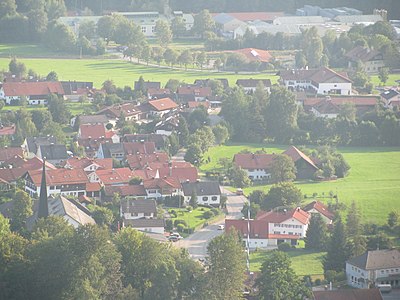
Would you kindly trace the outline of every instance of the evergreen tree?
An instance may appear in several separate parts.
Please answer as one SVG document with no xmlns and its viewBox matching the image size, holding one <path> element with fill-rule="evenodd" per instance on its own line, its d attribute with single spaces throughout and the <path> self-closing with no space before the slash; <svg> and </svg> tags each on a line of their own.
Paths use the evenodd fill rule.
<svg viewBox="0 0 400 300">
<path fill-rule="evenodd" d="M 327 253 L 324 259 L 323 264 L 324 270 L 326 274 L 327 271 L 331 271 L 342 272 L 345 267 L 345 263 L 348 258 L 346 243 L 345 229 L 340 217 L 338 217 L 334 224 L 334 229 L 328 244 Z"/>
<path fill-rule="evenodd" d="M 197 199 L 197 195 L 195 190 L 193 190 L 189 203 L 190 207 L 191 205 L 193 209 L 196 209 L 198 206 Z"/>
<path fill-rule="evenodd" d="M 348 211 L 346 222 L 346 232 L 348 237 L 352 237 L 360 234 L 361 225 L 360 224 L 360 213 L 355 202 L 356 201 L 352 201 L 351 206 Z"/>
<path fill-rule="evenodd" d="M 181 147 L 185 147 L 187 144 L 187 143 L 189 136 L 189 131 L 187 123 L 185 118 L 181 116 L 179 118 L 177 130 L 178 135 L 179 139 L 179 143 Z"/>
<path fill-rule="evenodd" d="M 33 206 L 31 197 L 24 191 L 18 189 L 13 196 L 14 201 L 14 205 L 12 209 L 11 227 L 13 231 L 24 232 L 26 229 L 26 224 L 27 218 L 33 214 L 32 206 Z"/>
<path fill-rule="evenodd" d="M 305 239 L 305 248 L 308 249 L 313 249 L 322 251 L 326 250 L 326 245 L 328 237 L 327 231 L 327 227 L 325 223 L 320 214 L 312 214 L 309 226 L 308 227 Z"/>
<path fill-rule="evenodd" d="M 271 177 L 273 182 L 276 183 L 291 181 L 293 181 L 296 177 L 296 168 L 294 163 L 292 159 L 288 156 L 284 154 L 280 154 L 275 156 L 271 167 Z"/>
</svg>

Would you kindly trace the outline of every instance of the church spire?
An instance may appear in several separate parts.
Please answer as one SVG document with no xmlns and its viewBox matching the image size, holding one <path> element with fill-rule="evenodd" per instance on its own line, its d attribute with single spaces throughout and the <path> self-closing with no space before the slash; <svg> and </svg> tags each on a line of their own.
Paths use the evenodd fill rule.
<svg viewBox="0 0 400 300">
<path fill-rule="evenodd" d="M 47 189 L 45 167 L 45 158 L 43 158 L 43 166 L 42 173 L 41 186 L 40 193 L 39 202 L 38 219 L 48 217 L 48 204 Z"/>
</svg>

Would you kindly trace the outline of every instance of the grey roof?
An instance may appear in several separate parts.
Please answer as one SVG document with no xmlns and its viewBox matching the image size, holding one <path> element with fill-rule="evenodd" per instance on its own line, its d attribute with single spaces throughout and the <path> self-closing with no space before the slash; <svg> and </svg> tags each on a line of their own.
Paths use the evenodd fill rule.
<svg viewBox="0 0 400 300">
<path fill-rule="evenodd" d="M 365 270 L 372 270 L 390 268 L 400 267 L 400 250 L 395 249 L 391 250 L 382 250 L 368 251 L 361 255 L 348 260 L 349 264 L 353 265 Z"/>
<path fill-rule="evenodd" d="M 230 15 L 229 15 L 225 13 L 221 13 L 213 17 L 214 21 L 217 23 L 221 24 L 225 24 L 235 19 L 235 18 Z"/>
<path fill-rule="evenodd" d="M 344 15 L 340 15 L 335 18 L 336 21 L 343 23 L 374 23 L 379 21 L 383 21 L 383 19 L 381 15 L 349 15 L 351 16 Z"/>
<path fill-rule="evenodd" d="M 161 83 L 159 82 L 144 81 L 144 89 L 154 88 L 156 89 L 160 89 L 161 87 Z M 139 81 L 135 81 L 134 84 L 134 89 L 137 90 L 138 88 Z"/>
<path fill-rule="evenodd" d="M 128 134 L 124 135 L 123 140 L 123 141 L 128 142 L 143 142 L 141 141 L 150 142 L 154 142 L 157 149 L 158 148 L 164 148 L 166 139 L 165 135 L 150 133 L 152 134 Z"/>
<path fill-rule="evenodd" d="M 112 153 L 123 153 L 125 152 L 122 143 L 115 143 L 109 144 L 111 143 L 104 143 L 106 144 L 101 144 L 102 149 L 104 158 L 112 158 Z"/>
<path fill-rule="evenodd" d="M 299 24 L 297 25 L 306 24 L 311 24 L 324 23 L 324 19 L 320 16 L 290 16 L 286 17 L 280 17 L 276 18 L 273 22 L 275 24 Z"/>
<path fill-rule="evenodd" d="M 387 100 L 388 100 L 400 94 L 400 93 L 394 90 L 388 90 L 390 91 L 386 91 L 380 94 L 381 97 Z"/>
<path fill-rule="evenodd" d="M 89 124 L 108 123 L 109 121 L 109 120 L 106 115 L 81 115 L 83 116 L 79 116 L 79 119 L 80 125 L 85 124 Z"/>
<path fill-rule="evenodd" d="M 147 219 L 144 218 L 140 219 L 126 219 L 124 220 L 124 224 L 125 226 L 129 226 L 133 228 L 152 227 L 165 227 L 165 223 L 164 219 Z"/>
<path fill-rule="evenodd" d="M 157 212 L 156 200 L 147 199 L 145 200 L 125 200 L 121 201 L 121 208 L 123 213 L 151 213 L 156 214 Z"/>
<path fill-rule="evenodd" d="M 183 191 L 185 196 L 191 196 L 193 193 L 194 190 L 197 196 L 216 195 L 220 195 L 221 193 L 220 187 L 218 182 L 203 182 L 199 181 L 201 182 L 190 183 L 186 182 L 182 183 Z"/>
<path fill-rule="evenodd" d="M 39 146 L 42 159 L 44 156 L 47 160 L 66 159 L 69 157 L 67 151 L 66 146 L 61 144 L 52 144 L 48 145 L 41 145 Z"/>
<path fill-rule="evenodd" d="M 55 215 L 63 217 L 67 216 L 74 220 L 81 225 L 91 224 L 95 224 L 94 219 L 89 215 L 89 211 L 84 207 L 80 204 L 72 200 L 70 200 L 60 195 L 54 198 L 49 198 L 48 201 L 49 215 Z"/>
<path fill-rule="evenodd" d="M 255 24 L 248 27 L 253 33 L 257 35 L 264 32 L 274 35 L 278 33 L 279 32 L 288 34 L 292 35 L 301 34 L 300 26 L 296 24 L 287 24 L 275 25 L 269 24 L 265 25 L 259 24 Z"/>
<path fill-rule="evenodd" d="M 61 81 L 62 86 L 66 95 L 71 95 L 79 89 L 81 88 L 86 89 L 84 88 L 92 89 L 93 87 L 93 82 L 89 82 L 73 81 Z"/>
<path fill-rule="evenodd" d="M 28 137 L 26 138 L 26 142 L 28 147 L 28 151 L 36 154 L 38 149 L 38 146 L 43 145 L 57 144 L 57 140 L 54 136 L 50 136 L 48 137 Z"/>
<path fill-rule="evenodd" d="M 269 79 L 238 79 L 236 82 L 237 85 L 244 87 L 257 87 L 257 86 L 261 81 L 265 88 L 266 87 L 271 87 L 271 80 Z"/>
</svg>

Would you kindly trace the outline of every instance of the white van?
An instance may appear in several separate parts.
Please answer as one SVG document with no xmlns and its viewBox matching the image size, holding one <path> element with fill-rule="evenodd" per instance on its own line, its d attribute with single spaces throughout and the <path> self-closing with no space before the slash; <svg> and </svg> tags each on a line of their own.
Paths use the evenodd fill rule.
<svg viewBox="0 0 400 300">
<path fill-rule="evenodd" d="M 380 291 L 382 293 L 387 293 L 391 292 L 392 288 L 390 284 L 378 284 L 377 287 Z"/>
</svg>

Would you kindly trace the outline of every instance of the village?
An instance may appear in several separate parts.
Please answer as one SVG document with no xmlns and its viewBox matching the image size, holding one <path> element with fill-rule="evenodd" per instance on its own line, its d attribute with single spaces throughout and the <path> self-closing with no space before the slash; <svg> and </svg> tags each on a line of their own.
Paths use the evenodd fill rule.
<svg viewBox="0 0 400 300">
<path fill-rule="evenodd" d="M 32 291 L 33 299 L 202 299 L 398 299 L 400 286 L 399 211 L 397 177 L 399 170 L 396 157 L 400 144 L 400 79 L 398 75 L 400 24 L 389 11 L 375 7 L 370 13 L 347 7 L 324 8 L 304 4 L 291 14 L 282 11 L 258 12 L 211 12 L 205 8 L 194 14 L 170 9 L 166 3 L 163 11 L 120 11 L 63 15 L 47 26 L 55 32 L 57 26 L 81 39 L 71 51 L 80 51 L 79 55 L 96 56 L 102 38 L 103 53 L 129 66 L 170 73 L 156 81 L 157 71 L 125 79 L 124 87 L 113 80 L 113 73 L 107 78 L 84 77 L 76 69 L 76 77 L 66 76 L 55 68 L 45 74 L 39 74 L 19 57 L 8 57 L 0 79 L 0 270 L 0 299 L 22 299 Z M 173 48 L 173 39 L 202 39 L 204 48 Z M 13 276 L 20 276 L 23 268 L 29 269 L 20 286 L 13 283 Z M 391 190 L 366 203 L 356 196 L 373 198 L 378 195 L 376 190 Z M 391 173 L 383 175 L 387 164 L 386 159 L 391 161 Z M 359 188 L 359 177 L 371 190 Z M 59 271 L 68 275 L 62 285 Z M 105 27 L 121 29 L 106 33 Z M 124 37 L 122 32 L 131 32 L 132 36 Z M 362 164 L 359 157 L 371 164 Z M 47 281 L 49 294 L 43 284 Z"/>
</svg>

